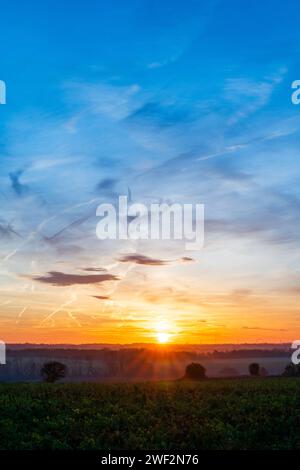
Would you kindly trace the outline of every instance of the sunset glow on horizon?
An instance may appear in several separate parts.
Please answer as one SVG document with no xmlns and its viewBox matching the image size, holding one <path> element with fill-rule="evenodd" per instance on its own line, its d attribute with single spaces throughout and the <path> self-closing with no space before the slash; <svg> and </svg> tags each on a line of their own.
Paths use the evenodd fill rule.
<svg viewBox="0 0 300 470">
<path fill-rule="evenodd" d="M 157 335 L 157 339 L 159 343 L 168 343 L 169 339 L 169 334 L 165 332 L 158 332 Z"/>
<path fill-rule="evenodd" d="M 51 6 L 36 5 L 20 6 L 20 15 L 15 18 L 13 6 L 6 5 L 6 16 L 13 18 L 14 35 L 4 21 L 0 30 L 10 46 L 1 53 L 1 72 L 6 85 L 6 103 L 0 106 L 1 157 L 0 274 L 0 339 L 8 343 L 114 343 L 193 344 L 290 342 L 300 336 L 299 307 L 299 226 L 300 188 L 298 183 L 300 108 L 291 103 L 291 88 L 299 60 L 292 46 L 287 61 L 282 54 L 283 44 L 296 44 L 299 27 L 286 29 L 284 17 L 292 25 L 297 20 L 287 11 L 271 19 L 268 7 L 256 1 L 251 7 L 236 3 L 230 10 L 224 2 L 193 2 L 193 9 L 180 2 L 146 2 L 140 1 L 114 7 L 108 3 L 94 2 L 93 9 L 70 8 L 67 22 Z M 204 205 L 204 246 L 190 251 L 182 238 L 160 236 L 133 238 L 99 239 L 96 232 L 100 217 L 97 211 L 100 204 L 116 206 L 121 195 L 131 204 L 171 206 Z M 253 41 L 253 22 L 257 16 L 267 18 L 267 29 L 256 24 Z M 125 213 L 123 224 L 137 223 L 138 215 Z M 40 14 L 47 15 L 47 22 L 40 24 L 31 20 Z M 23 27 L 28 21 L 30 34 L 23 35 Z M 198 216 L 191 216 L 191 225 L 196 225 Z M 29 55 L 34 41 L 35 57 Z M 118 234 L 124 229 L 119 219 Z"/>
</svg>

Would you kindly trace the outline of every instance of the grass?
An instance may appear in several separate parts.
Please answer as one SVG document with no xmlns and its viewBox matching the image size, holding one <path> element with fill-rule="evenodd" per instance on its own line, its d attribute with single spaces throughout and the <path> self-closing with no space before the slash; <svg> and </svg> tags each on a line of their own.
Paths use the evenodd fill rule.
<svg viewBox="0 0 300 470">
<path fill-rule="evenodd" d="M 0 384 L 0 449 L 97 449 L 102 450 L 125 449 L 166 449 L 283 449 L 300 448 L 300 378 L 269 378 L 265 379 L 227 379 L 209 380 L 198 383 L 188 382 L 179 382 L 126 384 Z"/>
</svg>

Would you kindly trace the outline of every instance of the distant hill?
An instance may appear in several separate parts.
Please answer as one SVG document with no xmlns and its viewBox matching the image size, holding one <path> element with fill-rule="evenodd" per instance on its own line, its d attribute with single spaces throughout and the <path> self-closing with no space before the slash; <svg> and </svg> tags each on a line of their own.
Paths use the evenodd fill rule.
<svg viewBox="0 0 300 470">
<path fill-rule="evenodd" d="M 92 350 L 97 350 L 108 349 L 112 350 L 129 349 L 156 349 L 160 348 L 174 351 L 201 352 L 206 353 L 216 351 L 220 352 L 244 350 L 274 350 L 289 351 L 291 343 L 260 343 L 222 344 L 170 344 L 162 346 L 155 343 L 143 343 L 121 344 L 102 343 L 80 344 L 74 344 L 60 343 L 56 344 L 14 343 L 9 343 L 5 346 L 11 350 L 28 349 L 69 349 Z"/>
</svg>

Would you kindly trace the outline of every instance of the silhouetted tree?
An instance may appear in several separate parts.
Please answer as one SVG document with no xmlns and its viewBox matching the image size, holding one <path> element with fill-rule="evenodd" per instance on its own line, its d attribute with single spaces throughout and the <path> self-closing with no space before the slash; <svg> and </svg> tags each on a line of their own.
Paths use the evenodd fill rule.
<svg viewBox="0 0 300 470">
<path fill-rule="evenodd" d="M 269 375 L 269 374 L 268 370 L 264 367 L 261 367 L 260 370 L 260 376 L 265 377 Z"/>
<path fill-rule="evenodd" d="M 185 377 L 186 379 L 195 380 L 200 380 L 206 378 L 206 371 L 205 367 L 198 363 L 190 363 L 186 368 L 185 373 Z"/>
<path fill-rule="evenodd" d="M 260 367 L 258 363 L 251 363 L 249 366 L 249 372 L 251 376 L 259 376 L 260 374 Z"/>
<path fill-rule="evenodd" d="M 67 372 L 67 368 L 66 365 L 56 361 L 51 361 L 53 362 L 49 362 L 45 363 L 41 369 L 41 373 L 42 377 L 45 382 L 52 383 L 56 381 L 65 377 Z"/>
<path fill-rule="evenodd" d="M 291 361 L 291 363 L 287 365 L 282 375 L 288 377 L 295 377 L 300 376 L 300 364 L 293 364 Z"/>
</svg>

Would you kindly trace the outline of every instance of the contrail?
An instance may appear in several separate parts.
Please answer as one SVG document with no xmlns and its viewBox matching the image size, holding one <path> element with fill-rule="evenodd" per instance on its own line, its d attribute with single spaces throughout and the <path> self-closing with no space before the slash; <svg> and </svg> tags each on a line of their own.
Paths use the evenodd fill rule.
<svg viewBox="0 0 300 470">
<path fill-rule="evenodd" d="M 46 322 L 52 319 L 55 314 L 61 311 L 68 311 L 68 310 L 64 308 L 70 305 L 77 300 L 77 295 L 75 294 L 73 294 L 71 299 L 67 301 L 61 305 L 51 313 L 45 318 L 44 318 L 40 324 L 41 327 L 45 322 Z"/>
<path fill-rule="evenodd" d="M 16 321 L 16 324 L 18 324 L 20 320 L 20 319 L 27 309 L 27 307 L 24 307 L 20 312 L 18 315 L 18 317 Z"/>
<path fill-rule="evenodd" d="M 89 219 L 92 215 L 87 215 L 89 216 L 82 217 L 78 219 L 77 219 L 64 227 L 53 235 L 49 237 L 43 236 L 44 240 L 50 243 L 54 241 L 57 238 L 64 232 L 70 228 L 75 227 L 80 225 Z"/>
<path fill-rule="evenodd" d="M 17 247 L 5 256 L 2 260 L 0 264 L 1 264 L 7 261 L 11 258 L 19 251 L 29 242 L 33 240 L 36 236 L 49 222 L 54 220 L 61 215 L 66 213 L 72 210 L 78 208 L 86 206 L 84 205 L 89 205 L 95 202 L 98 202 L 102 199 L 96 198 L 91 199 L 91 200 L 71 206 L 65 209 L 57 214 L 50 217 L 41 222 L 34 231 L 32 231 L 24 241 Z"/>
</svg>

